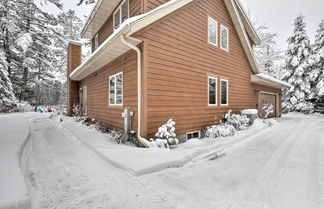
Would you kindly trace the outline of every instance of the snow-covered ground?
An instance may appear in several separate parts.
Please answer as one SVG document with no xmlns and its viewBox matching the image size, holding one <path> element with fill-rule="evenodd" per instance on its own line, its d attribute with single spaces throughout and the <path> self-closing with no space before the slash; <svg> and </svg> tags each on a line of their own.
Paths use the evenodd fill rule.
<svg viewBox="0 0 324 209">
<path fill-rule="evenodd" d="M 28 119 L 36 115 L 33 113 L 19 113 L 15 114 L 5 115 L 0 115 L 0 209 L 30 208 L 30 200 L 24 178 L 20 165 L 20 160 L 22 148 L 24 144 L 28 138 L 30 133 L 28 122 Z"/>
<path fill-rule="evenodd" d="M 118 145 L 106 135 L 79 125 L 68 118 L 63 118 L 63 123 L 57 118 L 50 118 L 50 114 L 38 114 L 38 117 L 30 120 L 31 135 L 22 155 L 22 167 L 27 181 L 33 208 L 192 208 L 215 208 L 219 209 L 238 208 L 258 209 L 265 208 L 291 209 L 306 208 L 324 208 L 324 116 L 320 115 L 307 116 L 300 114 L 289 114 L 278 120 L 278 124 L 268 127 L 260 123 L 241 133 L 231 138 L 192 140 L 171 150 L 141 149 L 124 145 Z M 7 129 L 6 135 L 14 136 L 19 133 L 15 128 Z M 5 117 L 9 120 L 16 121 L 20 118 L 14 115 Z M 21 116 L 21 121 L 25 121 L 26 116 Z M 17 124 L 13 121 L 8 127 Z M 0 192 L 6 191 L 2 186 Z"/>
</svg>

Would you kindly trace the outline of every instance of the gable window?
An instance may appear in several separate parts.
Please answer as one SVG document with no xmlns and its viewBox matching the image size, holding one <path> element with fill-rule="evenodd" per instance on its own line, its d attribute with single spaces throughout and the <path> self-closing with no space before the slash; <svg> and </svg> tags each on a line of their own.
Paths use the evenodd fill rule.
<svg viewBox="0 0 324 209">
<path fill-rule="evenodd" d="M 121 72 L 119 73 L 118 73 L 109 77 L 109 105 L 114 106 L 122 106 L 123 104 L 123 73 Z"/>
<path fill-rule="evenodd" d="M 217 34 L 218 22 L 210 17 L 208 17 L 208 42 L 213 45 L 217 46 Z"/>
<path fill-rule="evenodd" d="M 221 90 L 220 88 L 221 100 L 220 98 L 221 102 L 221 105 L 225 105 L 224 106 L 228 105 L 228 80 L 222 79 L 220 81 L 220 86 Z"/>
<path fill-rule="evenodd" d="M 118 28 L 125 20 L 129 18 L 129 0 L 124 0 L 115 11 L 113 15 L 113 20 L 114 30 Z"/>
<path fill-rule="evenodd" d="M 98 34 L 95 35 L 94 45 L 94 49 L 97 49 L 99 45 L 98 36 Z"/>
<path fill-rule="evenodd" d="M 220 31 L 221 35 L 220 42 L 221 42 L 220 45 L 221 49 L 226 50 L 224 51 L 229 51 L 229 37 L 228 30 L 229 32 L 228 28 L 224 27 L 226 26 L 221 25 Z"/>
<path fill-rule="evenodd" d="M 216 106 L 217 104 L 217 78 L 212 77 L 208 77 L 208 105 L 211 106 Z"/>
</svg>

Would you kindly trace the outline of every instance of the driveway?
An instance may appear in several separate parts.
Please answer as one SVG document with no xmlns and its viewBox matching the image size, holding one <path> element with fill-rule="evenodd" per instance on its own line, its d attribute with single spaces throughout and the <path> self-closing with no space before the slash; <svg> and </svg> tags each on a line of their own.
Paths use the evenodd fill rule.
<svg viewBox="0 0 324 209">
<path fill-rule="evenodd" d="M 158 188 L 185 208 L 220 209 L 308 209 L 324 209 L 324 117 L 319 115 L 306 116 L 297 114 L 292 114 L 278 120 L 279 124 L 271 129 L 264 131 L 262 135 L 252 138 L 242 145 L 232 147 L 225 156 L 220 158 L 210 155 L 200 161 L 181 168 L 170 169 L 143 177 L 151 188 Z"/>
<path fill-rule="evenodd" d="M 165 208 L 204 209 L 282 209 L 324 209 L 324 117 L 320 115 L 307 116 L 299 114 L 291 114 L 278 120 L 277 124 L 260 132 L 251 128 L 249 134 L 242 134 L 227 140 L 236 140 L 240 143 L 231 143 L 223 149 L 205 149 L 209 152 L 195 158 L 191 162 L 157 172 L 148 173 L 138 177 L 126 170 L 119 169 L 102 156 L 97 154 L 63 126 L 58 119 L 51 119 L 49 115 L 42 115 L 29 121 L 30 136 L 21 157 L 23 170 L 27 183 L 32 205 L 34 209 L 47 208 L 113 208 L 118 209 L 145 208 L 156 209 Z M 121 162 L 131 149 L 141 150 L 125 146 L 119 154 Z M 16 121 L 23 121 L 24 117 L 14 117 L 12 124 Z M 175 151 L 171 151 L 158 153 L 162 157 Z M 9 136 L 14 136 L 17 129 L 12 128 Z M 144 164 L 147 156 L 143 159 L 140 154 L 138 156 Z"/>
</svg>

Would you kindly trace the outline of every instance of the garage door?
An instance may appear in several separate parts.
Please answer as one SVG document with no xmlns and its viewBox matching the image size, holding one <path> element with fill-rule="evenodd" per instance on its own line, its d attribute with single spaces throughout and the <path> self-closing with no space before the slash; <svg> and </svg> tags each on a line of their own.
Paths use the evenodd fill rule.
<svg viewBox="0 0 324 209">
<path fill-rule="evenodd" d="M 272 104 L 274 107 L 274 111 L 268 116 L 269 118 L 278 116 L 276 115 L 278 106 L 277 103 L 277 95 L 269 93 L 259 92 L 259 102 L 258 100 L 259 114 L 260 112 L 263 117 L 265 114 L 265 110 L 262 110 L 262 107 L 267 104 Z"/>
</svg>

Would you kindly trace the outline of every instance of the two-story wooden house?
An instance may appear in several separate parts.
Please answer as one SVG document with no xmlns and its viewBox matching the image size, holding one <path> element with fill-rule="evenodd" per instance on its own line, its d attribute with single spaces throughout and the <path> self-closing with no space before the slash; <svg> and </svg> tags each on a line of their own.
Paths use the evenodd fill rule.
<svg viewBox="0 0 324 209">
<path fill-rule="evenodd" d="M 216 122 L 216 116 L 220 118 L 230 109 L 237 112 L 243 109 L 258 108 L 265 103 L 271 103 L 276 107 L 273 116 L 281 116 L 281 89 L 288 87 L 286 83 L 280 81 L 259 73 L 252 50 L 253 45 L 260 45 L 260 39 L 251 24 L 238 0 L 98 0 L 94 7 L 82 32 L 82 38 L 92 39 L 92 55 L 81 64 L 81 46 L 73 42 L 69 43 L 68 56 L 68 111 L 71 112 L 72 103 L 81 101 L 84 115 L 100 121 L 113 128 L 123 128 L 123 119 L 121 114 L 126 107 L 135 113 L 132 120 L 132 129 L 137 131 L 138 136 L 146 138 L 153 137 L 159 127 L 171 118 L 176 121 L 177 134 L 183 138 L 190 138 L 198 136 L 197 132 Z"/>
</svg>

